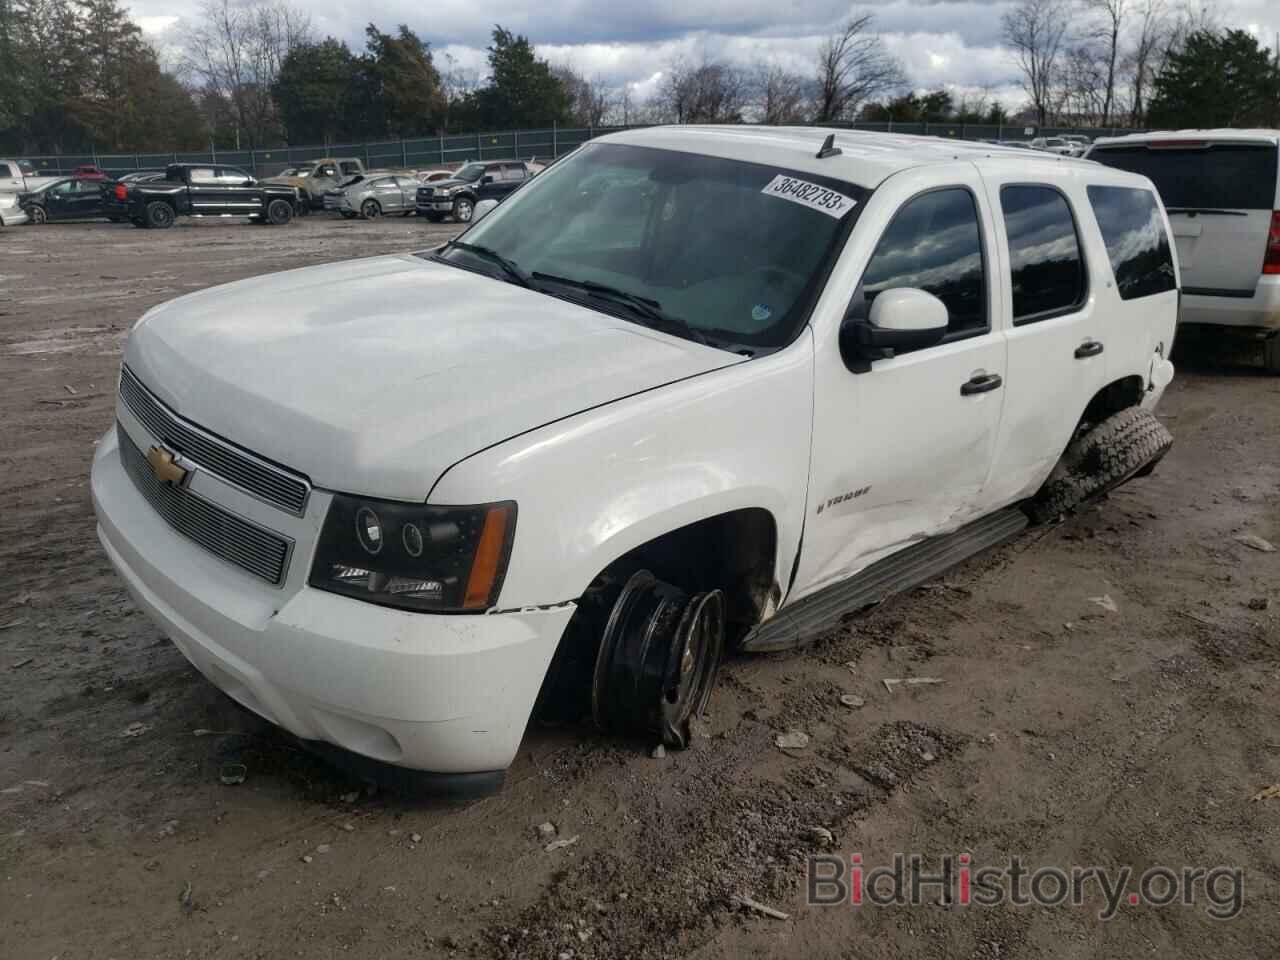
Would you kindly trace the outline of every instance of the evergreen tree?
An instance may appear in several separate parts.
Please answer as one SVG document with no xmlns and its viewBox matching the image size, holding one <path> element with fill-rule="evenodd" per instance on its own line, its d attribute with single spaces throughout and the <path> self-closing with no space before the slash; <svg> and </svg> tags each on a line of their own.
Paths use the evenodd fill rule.
<svg viewBox="0 0 1280 960">
<path fill-rule="evenodd" d="M 1156 80 L 1148 115 L 1149 126 L 1170 128 L 1269 127 L 1280 125 L 1280 72 L 1267 50 L 1250 34 L 1242 30 L 1230 30 L 1221 33 L 1205 30 L 1190 34 L 1181 50 L 1171 52 Z"/>
</svg>

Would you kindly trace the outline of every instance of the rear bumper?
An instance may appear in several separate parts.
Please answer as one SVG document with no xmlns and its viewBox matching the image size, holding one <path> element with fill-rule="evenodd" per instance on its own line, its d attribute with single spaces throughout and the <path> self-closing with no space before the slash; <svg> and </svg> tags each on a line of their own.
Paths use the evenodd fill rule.
<svg viewBox="0 0 1280 960">
<path fill-rule="evenodd" d="M 1179 323 L 1249 328 L 1265 332 L 1280 331 L 1280 275 L 1262 275 L 1252 296 L 1219 296 L 1184 292 L 1179 317 Z"/>
<path fill-rule="evenodd" d="M 24 209 L 20 207 L 13 207 L 11 210 L 7 208 L 0 212 L 0 224 L 7 227 L 21 225 L 29 222 L 29 217 Z"/>
<path fill-rule="evenodd" d="M 544 675 L 574 608 L 572 604 L 500 614 L 445 616 L 396 611 L 302 586 L 292 593 L 267 586 L 210 555 L 171 528 L 141 495 L 122 466 L 115 428 L 101 440 L 90 477 L 100 539 L 105 552 L 137 602 L 206 678 L 247 708 L 304 740 L 320 741 L 382 763 L 443 774 L 491 773 L 504 770 L 515 756 Z M 301 550 L 292 563 L 308 565 L 311 558 Z"/>
</svg>

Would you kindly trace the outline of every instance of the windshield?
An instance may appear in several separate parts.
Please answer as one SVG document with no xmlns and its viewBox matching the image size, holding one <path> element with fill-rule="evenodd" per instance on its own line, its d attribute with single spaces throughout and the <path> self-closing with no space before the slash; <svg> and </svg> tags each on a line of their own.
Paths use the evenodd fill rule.
<svg viewBox="0 0 1280 960">
<path fill-rule="evenodd" d="M 760 350 L 785 346 L 804 322 L 844 227 L 856 216 L 870 191 L 843 181 L 761 165 L 680 152 L 611 144 L 592 144 L 545 171 L 466 233 L 464 240 L 473 249 L 447 248 L 443 258 L 476 269 L 487 265 L 474 247 L 498 254 L 527 277 L 534 288 L 639 322 L 667 319 L 664 330 L 730 349 Z"/>
<path fill-rule="evenodd" d="M 455 179 L 471 182 L 478 180 L 485 173 L 485 165 L 478 163 L 474 163 L 463 167 L 454 176 Z"/>
<path fill-rule="evenodd" d="M 18 165 L 23 174 L 29 176 L 36 175 L 37 172 L 35 168 L 29 161 L 19 160 Z"/>
</svg>

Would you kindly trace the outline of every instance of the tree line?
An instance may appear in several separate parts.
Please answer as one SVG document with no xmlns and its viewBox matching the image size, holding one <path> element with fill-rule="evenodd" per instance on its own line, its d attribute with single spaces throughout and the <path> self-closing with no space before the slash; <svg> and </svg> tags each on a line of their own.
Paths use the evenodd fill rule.
<svg viewBox="0 0 1280 960">
<path fill-rule="evenodd" d="M 1029 116 L 1040 125 L 1185 127 L 1280 126 L 1280 51 L 1270 52 L 1249 32 L 1222 28 L 1212 7 L 1190 0 L 1098 0 L 1022 0 L 1002 18 L 1002 37 L 1015 56 L 1029 104 Z"/>
<path fill-rule="evenodd" d="M 528 38 L 495 24 L 487 50 L 488 72 L 466 70 L 403 23 L 389 32 L 369 23 L 362 50 L 316 32 L 308 14 L 284 0 L 202 0 L 199 17 L 176 28 L 173 49 L 155 49 L 116 0 L 0 0 L 0 151 L 17 153 L 128 152 L 269 148 L 285 144 L 357 142 L 499 129 L 658 123 L 891 121 L 1086 126 L 1280 126 L 1280 65 L 1248 32 L 1222 29 L 1202 8 L 1169 6 L 1201 0 L 1021 0 L 1004 15 L 1001 29 L 1026 93 L 1027 107 L 1013 117 L 989 91 L 958 95 L 946 90 L 914 91 L 902 62 L 885 47 L 870 13 L 855 13 L 822 40 L 807 67 L 773 61 L 747 66 L 706 56 L 665 62 L 655 93 L 640 103 L 631 84 L 615 88 L 568 65 L 540 58 Z"/>
</svg>

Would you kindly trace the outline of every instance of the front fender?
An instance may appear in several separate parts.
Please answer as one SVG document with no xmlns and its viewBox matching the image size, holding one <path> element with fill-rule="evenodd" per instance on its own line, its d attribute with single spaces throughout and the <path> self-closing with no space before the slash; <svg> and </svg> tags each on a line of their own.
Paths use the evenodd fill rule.
<svg viewBox="0 0 1280 960">
<path fill-rule="evenodd" d="M 784 351 L 703 374 L 596 408 L 534 430 L 478 453 L 446 470 L 427 499 L 440 504 L 513 500 L 518 503 L 517 530 L 499 605 L 504 608 L 554 603 L 576 598 L 612 562 L 634 548 L 690 523 L 737 509 L 760 507 L 772 513 L 778 533 L 774 576 L 785 593 L 804 521 L 812 416 L 812 343 L 809 330 Z"/>
</svg>

